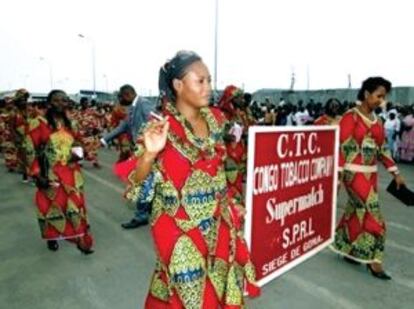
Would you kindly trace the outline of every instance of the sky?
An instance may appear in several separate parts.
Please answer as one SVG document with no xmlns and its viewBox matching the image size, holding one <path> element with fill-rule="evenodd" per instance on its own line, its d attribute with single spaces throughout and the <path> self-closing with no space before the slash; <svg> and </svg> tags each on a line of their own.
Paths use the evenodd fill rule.
<svg viewBox="0 0 414 309">
<path fill-rule="evenodd" d="M 93 88 L 93 72 L 95 72 L 96 90 L 113 91 L 126 83 L 132 84 L 141 95 L 157 95 L 159 67 L 179 50 L 194 50 L 201 56 L 214 76 L 215 24 L 215 0 L 8 0 L 2 0 L 0 22 L 0 91 L 24 87 L 33 92 L 47 92 L 53 87 L 63 89 L 70 93 Z M 309 89 L 347 88 L 350 76 L 352 87 L 359 87 L 362 80 L 373 75 L 381 75 L 392 81 L 394 86 L 414 86 L 414 45 L 412 38 L 412 1 L 400 0 L 218 0 L 217 86 L 220 90 L 230 83 L 252 92 L 264 88 L 290 88 L 292 72 L 296 75 L 294 89 Z"/>
</svg>

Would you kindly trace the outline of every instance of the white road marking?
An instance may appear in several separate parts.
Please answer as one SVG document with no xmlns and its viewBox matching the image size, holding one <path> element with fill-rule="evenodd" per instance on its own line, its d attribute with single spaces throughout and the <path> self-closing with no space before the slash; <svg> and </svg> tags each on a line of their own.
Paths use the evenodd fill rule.
<svg viewBox="0 0 414 309">
<path fill-rule="evenodd" d="M 83 168 L 83 173 L 89 177 L 102 184 L 107 187 L 112 189 L 116 191 L 117 193 L 124 194 L 125 190 L 122 186 L 116 185 L 88 171 L 84 169 Z"/>
</svg>

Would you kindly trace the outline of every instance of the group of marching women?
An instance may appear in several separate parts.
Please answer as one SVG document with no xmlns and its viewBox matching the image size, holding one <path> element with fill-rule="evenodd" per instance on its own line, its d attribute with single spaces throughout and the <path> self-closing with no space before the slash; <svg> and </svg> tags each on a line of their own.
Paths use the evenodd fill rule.
<svg viewBox="0 0 414 309">
<path fill-rule="evenodd" d="M 40 104 L 28 104 L 29 93 L 24 89 L 20 89 L 13 98 L 5 102 L 6 113 L 2 113 L 4 134 L 2 144 L 6 166 L 10 172 L 16 171 L 22 173 L 24 182 L 31 180 L 36 184 L 38 190 L 35 195 L 35 200 L 38 209 L 37 214 L 42 237 L 47 241 L 47 247 L 54 252 L 59 248 L 58 240 L 65 239 L 76 244 L 77 248 L 85 254 L 93 253 L 92 247 L 93 241 L 89 228 L 83 190 L 83 180 L 79 163 L 80 159 L 73 150 L 81 138 L 74 121 L 69 118 L 69 114 L 67 109 L 68 99 L 65 93 L 59 90 L 54 90 L 49 93 L 46 105 Z"/>
<path fill-rule="evenodd" d="M 126 171 L 128 182 L 126 197 L 132 200 L 150 200 L 152 205 L 150 221 L 157 261 L 145 304 L 145 308 L 242 308 L 244 304 L 243 295 L 258 296 L 261 292 L 255 282 L 255 271 L 243 235 L 244 216 L 243 179 L 246 173 L 247 128 L 256 123 L 243 98 L 243 90 L 233 86 L 227 87 L 216 107 L 210 107 L 211 79 L 208 68 L 196 53 L 180 51 L 160 68 L 159 85 L 163 103 L 160 109 L 160 116 L 149 121 L 141 128 L 132 153 L 131 136 L 122 136 L 120 142 L 124 147 L 119 160 L 133 156 L 137 162 Z M 24 116 L 14 117 L 17 126 L 22 122 L 20 129 L 25 150 L 24 159 L 24 173 L 33 178 L 37 187 L 35 199 L 38 209 L 37 214 L 42 237 L 50 250 L 57 251 L 61 239 L 72 241 L 83 254 L 93 253 L 93 240 L 90 230 L 83 188 L 84 183 L 80 163 L 83 157 L 79 147 L 96 143 L 90 138 L 95 135 L 92 113 L 83 108 L 85 125 L 79 127 L 73 109 L 68 109 L 68 98 L 65 92 L 53 89 L 48 95 L 45 109 L 31 117 Z M 314 123 L 321 125 L 340 124 L 340 157 L 339 161 L 340 179 L 349 196 L 346 210 L 338 226 L 333 249 L 351 263 L 365 263 L 376 278 L 391 279 L 382 267 L 386 227 L 379 206 L 377 188 L 377 160 L 381 161 L 401 186 L 404 182 L 388 150 L 384 128 L 374 111 L 383 102 L 392 84 L 379 76 L 364 81 L 358 96 L 361 103 L 338 118 L 334 101 L 327 105 L 326 113 Z M 18 166 L 8 155 L 7 144 L 3 148 L 7 166 Z M 125 118 L 125 112 L 117 110 L 113 118 Z M 96 151 L 87 157 L 97 166 Z M 21 91 L 18 98 L 27 97 L 27 93 Z M 14 105 L 20 104 L 15 98 Z"/>
<path fill-rule="evenodd" d="M 229 87 L 221 101 L 224 113 L 218 108 L 209 107 L 211 89 L 208 69 L 197 54 L 189 52 L 180 52 L 172 60 L 165 64 L 160 72 L 160 90 L 164 97 L 161 121 L 152 121 L 143 127 L 135 146 L 137 165 L 129 173 L 128 197 L 133 200 L 145 195 L 152 199 L 151 229 L 157 254 L 157 261 L 146 304 L 146 308 L 242 308 L 244 303 L 243 297 L 246 290 L 251 297 L 259 295 L 260 291 L 255 282 L 255 272 L 242 232 L 244 213 L 242 194 L 242 182 L 245 171 L 245 149 L 247 126 L 252 123 L 252 118 L 240 99 L 244 93 L 235 87 Z M 49 93 L 44 109 L 29 116 L 27 112 L 28 91 L 20 90 L 6 105 L 11 118 L 21 121 L 21 141 L 23 149 L 20 172 L 33 179 L 37 188 L 35 199 L 41 235 L 50 251 L 59 250 L 59 240 L 70 240 L 84 255 L 93 253 L 93 239 L 90 228 L 84 194 L 84 184 L 80 162 L 87 154 L 88 150 L 86 146 L 93 143 L 84 139 L 96 134 L 87 127 L 91 121 L 86 110 L 82 108 L 80 119 L 75 115 L 79 112 L 73 109 L 66 93 L 61 90 L 53 90 Z M 6 121 L 11 137 L 6 141 L 15 143 L 16 130 Z M 151 182 L 142 190 L 141 185 L 151 175 Z M 15 107 L 19 104 L 27 107 L 20 113 Z M 234 127 L 238 128 L 237 138 L 231 133 Z M 96 163 L 95 156 L 91 154 L 91 162 Z M 19 102 L 20 95 L 24 97 L 24 102 Z"/>
<path fill-rule="evenodd" d="M 47 241 L 47 247 L 54 252 L 59 248 L 58 240 L 65 239 L 76 244 L 77 248 L 85 254 L 93 253 L 92 246 L 93 240 L 89 230 L 89 226 L 83 191 L 83 182 L 80 161 L 84 158 L 98 168 L 97 152 L 100 146 L 99 139 L 99 134 L 103 127 L 102 123 L 105 117 L 83 99 L 80 110 L 74 109 L 72 103 L 64 91 L 54 90 L 49 93 L 46 102 L 28 102 L 30 94 L 24 89 L 19 89 L 13 97 L 4 98 L 0 120 L 1 138 L 0 144 L 6 167 L 9 172 L 17 172 L 21 174 L 25 183 L 32 182 L 38 187 L 35 198 L 38 209 L 37 214 L 42 237 Z"/>
</svg>

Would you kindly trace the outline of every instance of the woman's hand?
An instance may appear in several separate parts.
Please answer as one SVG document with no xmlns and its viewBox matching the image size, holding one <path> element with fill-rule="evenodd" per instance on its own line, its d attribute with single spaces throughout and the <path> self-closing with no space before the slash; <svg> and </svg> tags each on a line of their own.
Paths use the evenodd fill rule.
<svg viewBox="0 0 414 309">
<path fill-rule="evenodd" d="M 146 149 L 146 153 L 155 157 L 159 152 L 163 150 L 166 144 L 169 127 L 169 123 L 166 118 L 160 121 L 155 120 L 151 121 L 147 129 L 143 132 L 143 136 L 144 144 Z"/>
<path fill-rule="evenodd" d="M 41 176 L 37 176 L 33 178 L 35 179 L 34 180 L 37 188 L 42 190 L 46 190 L 52 187 L 55 188 L 59 187 L 60 186 L 59 182 L 55 181 L 52 181 L 47 178 Z"/>
<path fill-rule="evenodd" d="M 50 183 L 48 179 L 40 176 L 34 178 L 35 182 L 37 188 L 42 190 L 46 190 L 50 187 Z"/>
<path fill-rule="evenodd" d="M 397 190 L 399 190 L 401 186 L 404 186 L 406 184 L 404 178 L 399 174 L 395 175 L 394 174 L 394 179 L 396 183 Z"/>
<path fill-rule="evenodd" d="M 133 182 L 137 183 L 141 183 L 148 176 L 151 171 L 151 167 L 159 152 L 163 150 L 166 144 L 169 127 L 169 123 L 165 117 L 164 119 L 160 120 L 154 120 L 149 123 L 148 127 L 145 128 L 142 135 L 145 148 L 144 153 L 139 157 L 135 171 L 133 175 Z"/>
<path fill-rule="evenodd" d="M 70 162 L 77 162 L 83 160 L 84 155 L 84 151 L 82 147 L 78 146 L 74 146 L 73 148 L 72 146 L 71 152 L 72 156 L 71 157 Z"/>
</svg>

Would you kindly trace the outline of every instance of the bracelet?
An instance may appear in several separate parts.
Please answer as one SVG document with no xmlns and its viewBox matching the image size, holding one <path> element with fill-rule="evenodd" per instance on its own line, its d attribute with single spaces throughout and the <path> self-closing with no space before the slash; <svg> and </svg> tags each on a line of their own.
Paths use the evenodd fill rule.
<svg viewBox="0 0 414 309">
<path fill-rule="evenodd" d="M 396 176 L 400 174 L 400 171 L 398 169 L 393 172 L 394 176 Z"/>
</svg>

